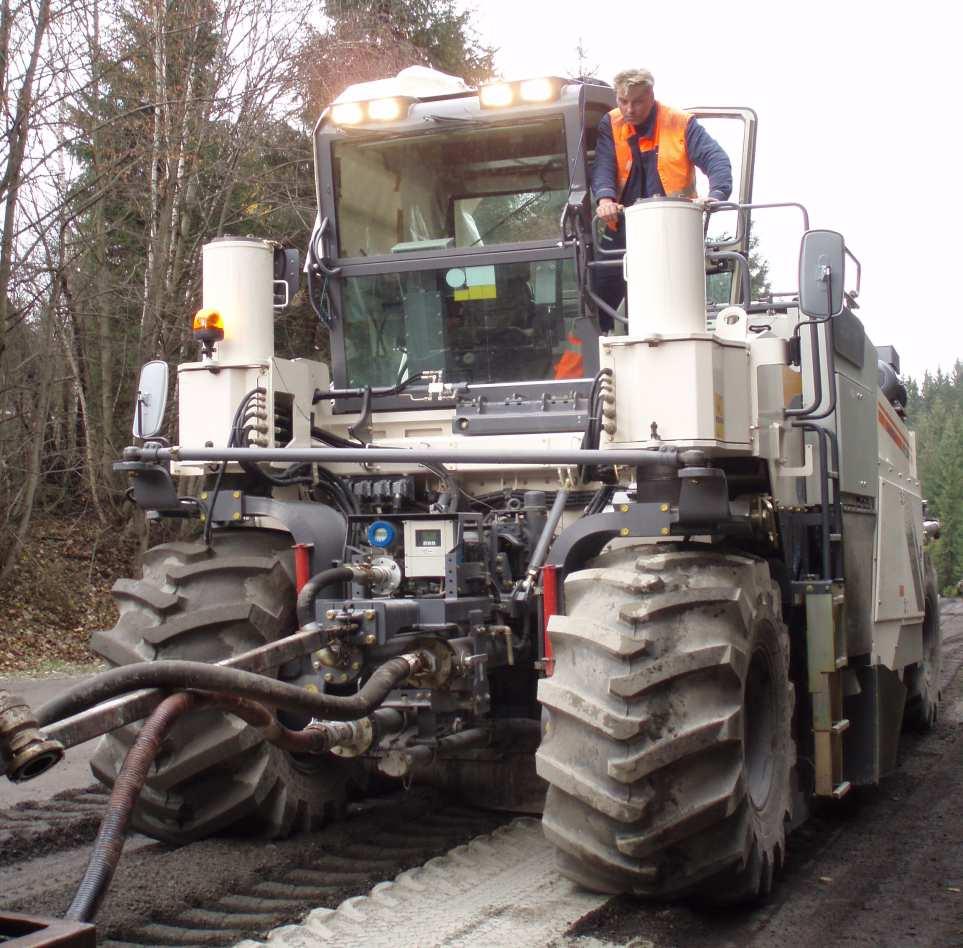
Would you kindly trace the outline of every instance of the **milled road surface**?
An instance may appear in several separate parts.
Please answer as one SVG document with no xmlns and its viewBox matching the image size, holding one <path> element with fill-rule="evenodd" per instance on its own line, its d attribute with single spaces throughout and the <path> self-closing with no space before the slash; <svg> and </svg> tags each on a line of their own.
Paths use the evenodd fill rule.
<svg viewBox="0 0 963 948">
<path fill-rule="evenodd" d="M 555 872 L 553 848 L 545 839 L 538 819 L 522 819 L 398 876 L 394 881 L 377 884 L 367 896 L 349 899 L 335 910 L 318 909 L 310 913 L 302 924 L 274 930 L 267 943 L 285 948 L 306 948 L 321 943 L 346 948 L 397 948 L 401 945 L 426 946 L 511 946 L 515 948 L 539 948 L 554 938 L 563 936 L 572 923 L 607 901 L 607 897 L 582 890 Z M 258 948 L 262 941 L 245 941 L 236 948 Z"/>
<path fill-rule="evenodd" d="M 440 946 L 634 946 L 901 946 L 963 946 L 963 602 L 949 602 L 944 609 L 944 705 L 942 721 L 929 736 L 905 735 L 898 768 L 880 787 L 856 793 L 841 804 L 826 808 L 790 837 L 786 871 L 771 902 L 752 911 L 700 912 L 686 906 L 651 906 L 630 898 L 605 899 L 574 890 L 552 871 L 549 853 L 535 825 L 463 807 L 423 789 L 358 806 L 350 820 L 317 833 L 273 844 L 240 840 L 211 840 L 177 850 L 139 838 L 130 841 L 97 923 L 105 944 L 172 945 L 253 944 L 281 924 L 272 941 L 282 944 L 378 945 L 367 936 L 386 930 L 393 948 Z M 36 800 L 0 812 L 0 908 L 53 915 L 62 914 L 80 877 L 105 798 L 101 792 L 67 790 L 62 799 Z M 0 807 L 8 806 L 5 788 L 0 785 Z M 289 926 L 308 916 L 308 929 Z"/>
</svg>

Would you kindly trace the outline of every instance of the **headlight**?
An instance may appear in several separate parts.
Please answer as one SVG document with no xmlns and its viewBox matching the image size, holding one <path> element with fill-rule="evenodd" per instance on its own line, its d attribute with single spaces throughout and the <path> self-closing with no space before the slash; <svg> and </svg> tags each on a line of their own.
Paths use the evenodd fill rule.
<svg viewBox="0 0 963 948">
<path fill-rule="evenodd" d="M 511 85 L 506 83 L 500 83 L 481 87 L 479 94 L 480 105 L 485 108 L 494 108 L 503 107 L 512 104 L 514 97 L 514 91 Z"/>
<path fill-rule="evenodd" d="M 402 113 L 402 105 L 399 99 L 395 98 L 387 98 L 369 101 L 367 107 L 368 118 L 373 121 L 389 121 L 394 120 L 400 117 Z"/>
<path fill-rule="evenodd" d="M 329 118 L 333 124 L 341 126 L 350 126 L 368 123 L 377 123 L 395 121 L 406 117 L 414 100 L 412 97 L 396 96 L 363 101 L 346 102 L 333 104 L 330 109 Z"/>
<path fill-rule="evenodd" d="M 333 105 L 331 111 L 331 117 L 333 122 L 338 125 L 354 125 L 363 122 L 365 117 L 364 109 L 361 103 L 352 102 Z"/>
<path fill-rule="evenodd" d="M 521 99 L 528 102 L 542 102 L 549 101 L 557 97 L 557 85 L 552 79 L 542 77 L 523 81 L 519 86 L 519 91 Z"/>
</svg>

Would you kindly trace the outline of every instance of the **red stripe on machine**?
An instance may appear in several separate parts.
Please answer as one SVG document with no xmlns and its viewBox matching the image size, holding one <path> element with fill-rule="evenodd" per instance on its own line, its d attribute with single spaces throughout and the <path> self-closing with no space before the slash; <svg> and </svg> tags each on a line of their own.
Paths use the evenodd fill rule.
<svg viewBox="0 0 963 948">
<path fill-rule="evenodd" d="M 545 672 L 547 676 L 552 676 L 554 669 L 554 659 L 548 627 L 550 618 L 557 613 L 558 605 L 558 582 L 557 567 L 553 565 L 542 566 L 541 572 L 543 603 L 543 654 L 545 662 Z"/>
<path fill-rule="evenodd" d="M 908 457 L 910 456 L 909 444 L 882 406 L 878 404 L 878 418 L 881 425 L 900 450 Z"/>
</svg>

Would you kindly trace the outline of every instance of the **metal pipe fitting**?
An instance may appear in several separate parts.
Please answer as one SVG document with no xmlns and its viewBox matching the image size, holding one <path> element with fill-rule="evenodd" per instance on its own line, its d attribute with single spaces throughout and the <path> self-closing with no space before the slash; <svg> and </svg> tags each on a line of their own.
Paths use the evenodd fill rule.
<svg viewBox="0 0 963 948">
<path fill-rule="evenodd" d="M 60 761 L 64 755 L 64 746 L 58 741 L 46 739 L 41 733 L 36 719 L 28 704 L 22 698 L 0 689 L 0 763 L 11 782 L 22 782 L 39 776 Z"/>
<path fill-rule="evenodd" d="M 405 777 L 417 768 L 430 765 L 434 760 L 457 754 L 461 752 L 490 745 L 492 738 L 492 731 L 482 728 L 472 728 L 443 737 L 432 743 L 416 744 L 390 750 L 385 756 L 378 761 L 378 770 L 388 776 L 398 778 Z"/>
</svg>

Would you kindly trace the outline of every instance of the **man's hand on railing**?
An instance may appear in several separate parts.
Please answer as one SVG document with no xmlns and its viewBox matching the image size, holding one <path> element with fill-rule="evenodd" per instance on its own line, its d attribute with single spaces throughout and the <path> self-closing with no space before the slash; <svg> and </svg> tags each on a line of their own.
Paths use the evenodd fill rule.
<svg viewBox="0 0 963 948">
<path fill-rule="evenodd" d="M 597 217 L 607 223 L 616 223 L 620 214 L 624 211 L 624 206 L 609 198 L 603 198 L 598 201 L 596 212 Z"/>
</svg>

